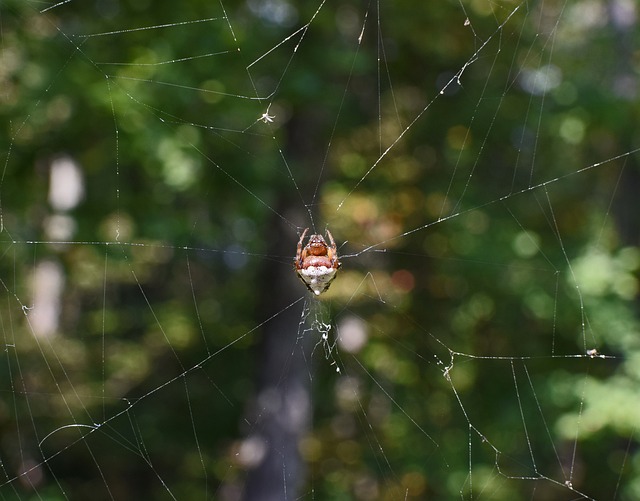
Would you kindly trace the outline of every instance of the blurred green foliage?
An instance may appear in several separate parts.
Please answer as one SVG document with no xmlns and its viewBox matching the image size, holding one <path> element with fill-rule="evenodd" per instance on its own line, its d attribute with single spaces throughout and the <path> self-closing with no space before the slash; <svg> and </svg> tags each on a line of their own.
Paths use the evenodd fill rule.
<svg viewBox="0 0 640 501">
<path fill-rule="evenodd" d="M 327 224 L 342 246 L 343 270 L 327 295 L 335 324 L 358 317 L 369 335 L 361 352 L 340 354 L 342 377 L 316 352 L 313 429 L 299 446 L 310 470 L 302 499 L 576 499 L 578 490 L 593 499 L 637 499 L 640 495 L 636 426 L 639 418 L 638 234 L 616 223 L 634 218 L 638 205 L 624 200 L 624 175 L 637 172 L 637 99 L 619 90 L 622 81 L 638 78 L 637 35 L 617 31 L 599 2 L 381 2 L 368 5 L 347 0 L 325 5 L 309 2 L 101 0 L 69 3 L 47 10 L 43 2 L 7 1 L 0 6 L 2 37 L 0 64 L 2 261 L 0 275 L 5 297 L 0 316 L 5 354 L 0 364 L 3 397 L 0 401 L 0 491 L 4 499 L 237 499 L 246 467 L 238 453 L 248 424 L 242 420 L 252 396 L 255 350 L 265 318 L 264 306 L 282 285 L 260 282 L 265 266 L 289 274 L 299 228 L 310 226 L 303 205 L 310 205 L 319 231 Z M 64 284 L 57 331 L 41 336 L 31 323 L 34 278 L 41 262 L 53 262 L 63 270 Z M 50 164 L 65 155 L 82 167 L 85 196 L 79 207 L 61 214 L 48 203 Z M 266 249 L 280 218 L 290 225 L 291 255 L 271 255 Z M 55 234 L 57 215 L 73 227 L 61 244 Z M 310 152 L 306 157 L 288 154 L 293 149 Z M 312 18 L 309 28 L 287 38 Z M 268 110 L 274 123 L 259 120 Z"/>
</svg>

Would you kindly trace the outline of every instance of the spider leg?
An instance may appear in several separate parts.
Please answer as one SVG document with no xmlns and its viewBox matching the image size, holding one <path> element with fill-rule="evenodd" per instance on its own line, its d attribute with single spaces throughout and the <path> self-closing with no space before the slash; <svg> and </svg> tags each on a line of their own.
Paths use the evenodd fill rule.
<svg viewBox="0 0 640 501">
<path fill-rule="evenodd" d="M 332 265 L 335 268 L 339 268 L 341 264 L 339 263 L 337 255 L 337 247 L 334 239 L 330 231 L 327 228 L 326 232 L 328 236 L 330 241 L 331 247 L 328 253 L 331 259 Z"/>
<path fill-rule="evenodd" d="M 337 247 L 333 237 L 330 231 L 327 228 L 326 232 L 329 238 L 331 244 L 331 248 L 337 255 Z"/>
<path fill-rule="evenodd" d="M 310 228 L 306 228 L 303 232 L 298 243 L 297 247 L 297 251 L 295 261 L 296 268 L 301 268 L 302 262 L 302 247 L 304 239 L 309 229 Z"/>
</svg>

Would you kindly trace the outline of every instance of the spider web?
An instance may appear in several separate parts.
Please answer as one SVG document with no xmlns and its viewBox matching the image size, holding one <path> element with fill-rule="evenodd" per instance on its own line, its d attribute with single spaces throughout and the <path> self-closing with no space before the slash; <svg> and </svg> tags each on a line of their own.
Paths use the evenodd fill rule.
<svg viewBox="0 0 640 501">
<path fill-rule="evenodd" d="M 3 305 L 0 310 L 3 341 L 0 462 L 0 491 L 6 499 L 243 499 L 265 499 L 275 483 L 275 499 L 637 499 L 640 489 L 637 480 L 637 306 L 639 261 L 635 196 L 637 145 L 631 111 L 637 86 L 633 68 L 635 8 L 631 2 L 446 2 L 422 6 L 383 2 L 297 5 L 283 0 L 207 3 L 97 1 L 91 4 L 69 0 L 58 2 L 5 2 L 1 9 L 0 101 L 5 125 L 0 201 Z M 316 300 L 296 279 L 291 262 L 300 233 L 308 226 L 314 234 L 332 230 L 343 267 L 328 292 Z"/>
</svg>

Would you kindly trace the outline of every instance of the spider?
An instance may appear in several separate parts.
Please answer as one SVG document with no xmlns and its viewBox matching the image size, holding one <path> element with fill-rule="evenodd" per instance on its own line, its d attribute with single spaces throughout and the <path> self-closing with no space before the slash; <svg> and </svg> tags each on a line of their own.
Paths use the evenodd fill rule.
<svg viewBox="0 0 640 501">
<path fill-rule="evenodd" d="M 327 245 L 322 235 L 318 234 L 311 235 L 305 247 L 303 249 L 303 243 L 309 228 L 306 228 L 303 232 L 298 243 L 296 257 L 294 261 L 295 268 L 298 275 L 310 291 L 317 295 L 319 295 L 327 290 L 335 277 L 338 269 L 341 265 L 338 259 L 336 244 L 332 235 L 328 229 L 327 233 L 331 246 Z"/>
<path fill-rule="evenodd" d="M 259 119 L 265 123 L 273 123 L 275 116 L 276 115 L 270 115 L 269 112 L 271 104 L 270 103 L 265 113 L 263 113 Z"/>
</svg>

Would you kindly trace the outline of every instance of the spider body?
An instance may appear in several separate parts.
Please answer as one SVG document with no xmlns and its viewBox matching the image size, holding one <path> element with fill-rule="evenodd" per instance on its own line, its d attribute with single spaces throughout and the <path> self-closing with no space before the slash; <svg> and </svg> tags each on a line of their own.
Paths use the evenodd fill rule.
<svg viewBox="0 0 640 501">
<path fill-rule="evenodd" d="M 311 292 L 318 295 L 326 291 L 335 277 L 338 269 L 341 265 L 338 259 L 336 245 L 332 235 L 328 229 L 327 234 L 331 245 L 327 244 L 321 234 L 314 234 L 309 237 L 307 244 L 303 248 L 304 240 L 309 229 L 307 227 L 303 232 L 297 246 L 297 251 L 294 263 L 297 274 Z"/>
</svg>

